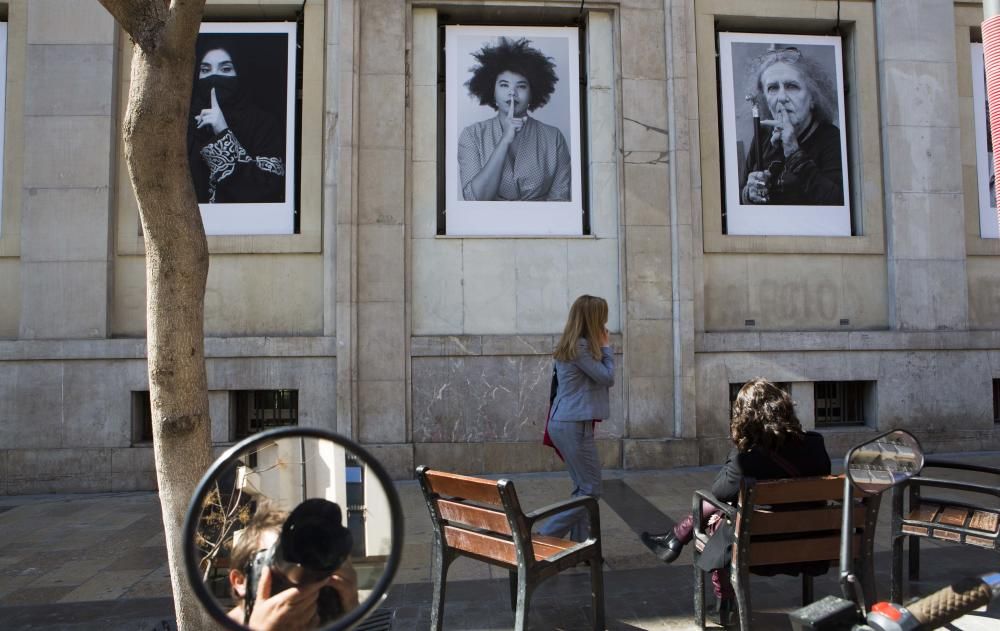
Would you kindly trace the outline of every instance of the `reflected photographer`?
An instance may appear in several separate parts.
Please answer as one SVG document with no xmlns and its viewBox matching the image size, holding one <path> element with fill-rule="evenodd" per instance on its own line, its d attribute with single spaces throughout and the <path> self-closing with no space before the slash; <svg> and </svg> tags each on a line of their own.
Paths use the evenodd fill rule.
<svg viewBox="0 0 1000 631">
<path fill-rule="evenodd" d="M 321 499 L 311 499 L 302 503 L 290 514 L 265 506 L 259 508 L 233 545 L 229 577 L 232 593 L 238 604 L 228 614 L 230 618 L 255 630 L 286 629 L 292 630 L 320 628 L 358 606 L 357 576 L 349 557 L 353 541 L 350 532 L 341 525 L 341 511 L 337 504 Z"/>
</svg>

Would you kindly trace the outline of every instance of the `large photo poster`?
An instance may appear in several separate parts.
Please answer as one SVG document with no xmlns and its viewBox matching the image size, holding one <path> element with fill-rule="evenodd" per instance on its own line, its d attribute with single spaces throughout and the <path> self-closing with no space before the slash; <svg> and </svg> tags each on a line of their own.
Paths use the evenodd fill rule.
<svg viewBox="0 0 1000 631">
<path fill-rule="evenodd" d="M 447 235 L 582 235 L 583 213 L 581 173 L 578 29 L 560 27 L 529 27 L 447 26 L 446 35 L 445 227 Z"/>
<path fill-rule="evenodd" d="M 295 138 L 296 23 L 203 23 L 197 40 L 195 73 L 188 130 L 189 164 L 206 232 L 210 235 L 292 234 L 294 230 Z"/>
<path fill-rule="evenodd" d="M 726 234 L 741 235 L 851 236 L 851 215 L 848 179 L 841 41 L 840 37 L 747 33 L 720 33 L 720 85 L 724 164 L 724 189 Z"/>
<path fill-rule="evenodd" d="M 977 164 L 977 182 L 979 206 L 980 234 L 982 238 L 1000 238 L 996 200 L 996 192 L 992 144 L 988 111 L 988 101 L 986 91 L 983 47 L 981 43 L 971 43 L 972 82 Z"/>
</svg>

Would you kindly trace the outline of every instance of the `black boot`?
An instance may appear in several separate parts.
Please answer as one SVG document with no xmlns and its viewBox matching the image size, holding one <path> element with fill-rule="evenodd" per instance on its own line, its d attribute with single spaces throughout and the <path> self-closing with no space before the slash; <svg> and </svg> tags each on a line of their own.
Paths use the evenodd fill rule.
<svg viewBox="0 0 1000 631">
<path fill-rule="evenodd" d="M 653 552 L 663 562 L 668 564 L 677 559 L 684 546 L 684 545 L 675 535 L 672 530 L 659 534 L 652 534 L 645 532 L 641 533 L 640 537 L 645 546 Z"/>
<path fill-rule="evenodd" d="M 738 624 L 735 598 L 732 597 L 728 598 L 721 598 L 718 602 L 719 625 L 726 628 L 737 625 Z"/>
</svg>

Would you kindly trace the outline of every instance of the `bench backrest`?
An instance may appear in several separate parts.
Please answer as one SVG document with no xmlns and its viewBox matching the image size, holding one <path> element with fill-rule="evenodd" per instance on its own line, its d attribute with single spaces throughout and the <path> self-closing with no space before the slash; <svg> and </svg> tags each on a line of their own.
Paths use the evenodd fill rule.
<svg viewBox="0 0 1000 631">
<path fill-rule="evenodd" d="M 749 566 L 838 560 L 840 555 L 840 534 L 843 513 L 844 475 L 757 481 L 751 478 L 745 479 L 741 486 L 736 525 L 736 544 L 733 550 L 735 559 L 742 541 L 744 554 L 749 554 Z M 873 527 L 874 514 L 869 508 L 874 498 L 854 499 L 853 518 L 853 548 L 855 557 L 860 552 L 866 527 Z"/>
<path fill-rule="evenodd" d="M 518 564 L 519 552 L 527 559 L 532 558 L 531 537 L 512 482 L 508 480 L 491 480 L 432 470 L 422 466 L 416 470 L 436 532 L 443 544 L 463 553 L 485 561 L 514 566 Z"/>
</svg>

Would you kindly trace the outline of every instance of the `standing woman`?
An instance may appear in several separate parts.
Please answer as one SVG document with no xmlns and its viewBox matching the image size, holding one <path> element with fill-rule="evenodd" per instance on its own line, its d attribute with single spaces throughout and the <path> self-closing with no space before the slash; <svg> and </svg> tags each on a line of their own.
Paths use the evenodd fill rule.
<svg viewBox="0 0 1000 631">
<path fill-rule="evenodd" d="M 601 469 L 594 439 L 594 421 L 606 419 L 609 415 L 609 389 L 614 383 L 614 362 L 607 329 L 608 305 L 603 298 L 582 294 L 572 305 L 564 331 L 554 354 L 556 375 L 558 382 L 555 398 L 552 403 L 548 427 L 550 438 L 563 457 L 575 487 L 571 495 L 599 498 L 601 490 Z M 563 538 L 569 531 L 569 538 L 578 542 L 586 540 L 589 535 L 589 522 L 586 508 L 580 507 L 551 517 L 539 530 L 540 534 Z"/>
</svg>

